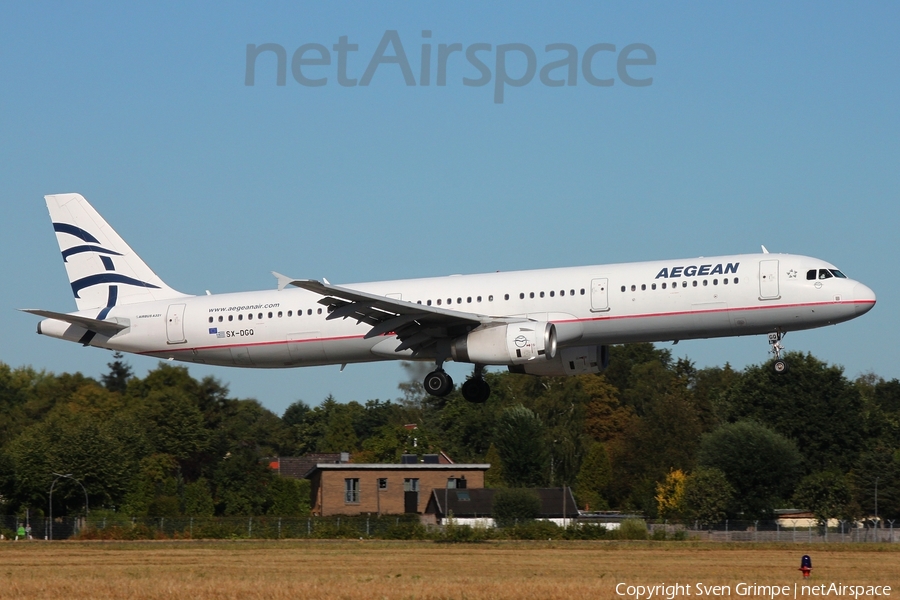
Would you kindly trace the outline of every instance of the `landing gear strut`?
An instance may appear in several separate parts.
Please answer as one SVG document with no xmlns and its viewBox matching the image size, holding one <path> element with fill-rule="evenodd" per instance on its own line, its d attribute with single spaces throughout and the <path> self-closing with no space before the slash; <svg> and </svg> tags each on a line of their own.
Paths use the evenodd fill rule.
<svg viewBox="0 0 900 600">
<path fill-rule="evenodd" d="M 784 337 L 785 333 L 780 330 L 769 334 L 768 335 L 769 343 L 771 347 L 770 352 L 774 355 L 775 359 L 773 366 L 774 371 L 779 374 L 784 373 L 788 371 L 788 363 L 781 358 L 781 353 L 784 349 L 784 347 L 781 343 L 781 339 Z"/>
<path fill-rule="evenodd" d="M 461 390 L 463 397 L 468 401 L 474 403 L 485 403 L 489 397 L 491 392 L 489 384 L 483 378 L 483 365 L 476 365 L 472 377 L 463 384 Z"/>
</svg>

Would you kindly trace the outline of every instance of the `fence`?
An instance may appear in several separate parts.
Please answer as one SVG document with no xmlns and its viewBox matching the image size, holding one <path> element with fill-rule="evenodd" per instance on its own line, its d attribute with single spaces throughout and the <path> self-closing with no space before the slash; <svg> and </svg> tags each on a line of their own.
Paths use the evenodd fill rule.
<svg viewBox="0 0 900 600">
<path fill-rule="evenodd" d="M 840 521 L 827 527 L 812 522 L 808 519 L 784 520 L 776 521 L 726 521 L 714 524 L 671 524 L 664 522 L 654 522 L 647 525 L 650 532 L 663 531 L 668 536 L 679 530 L 687 530 L 689 538 L 706 541 L 729 542 L 782 542 L 805 543 L 900 543 L 900 526 L 895 536 L 893 521 L 874 523 L 870 521 L 860 522 Z"/>
<path fill-rule="evenodd" d="M 63 540 L 75 537 L 82 539 L 321 539 L 344 538 L 423 539 L 439 536 L 444 527 L 422 525 L 417 514 L 316 517 L 284 517 L 264 516 L 242 517 L 179 517 L 137 518 L 114 515 L 82 517 L 55 517 L 51 526 L 49 519 L 38 517 L 30 518 L 31 536 L 37 540 Z M 836 526 L 824 527 L 805 520 L 783 521 L 725 521 L 718 524 L 647 522 L 646 531 L 648 539 L 690 539 L 715 542 L 850 543 L 900 543 L 900 527 L 895 534 L 893 521 L 884 521 L 874 528 L 872 522 L 838 522 Z M 619 528 L 621 520 L 572 519 L 571 530 L 595 526 L 603 527 L 611 532 Z M 0 531 L 7 539 L 13 539 L 19 524 L 26 525 L 26 520 L 20 516 L 0 516 Z M 579 539 L 578 535 L 566 535 L 567 529 L 559 528 L 559 539 Z M 599 540 L 604 536 L 590 536 Z"/>
</svg>

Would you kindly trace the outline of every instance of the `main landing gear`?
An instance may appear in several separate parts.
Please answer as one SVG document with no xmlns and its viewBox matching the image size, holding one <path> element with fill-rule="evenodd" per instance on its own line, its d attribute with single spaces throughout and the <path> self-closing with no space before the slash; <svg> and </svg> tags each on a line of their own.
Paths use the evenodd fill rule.
<svg viewBox="0 0 900 600">
<path fill-rule="evenodd" d="M 468 401 L 474 403 L 485 403 L 491 394 L 490 385 L 483 379 L 483 365 L 476 365 L 473 375 L 462 385 L 461 390 L 463 397 Z M 437 368 L 425 377 L 423 384 L 425 391 L 431 395 L 439 397 L 446 397 L 453 389 L 453 379 L 442 369 L 442 363 L 438 363 Z"/>
<path fill-rule="evenodd" d="M 781 343 L 782 338 L 786 335 L 783 331 L 778 330 L 775 332 L 768 334 L 769 343 L 771 347 L 770 352 L 774 355 L 775 359 L 773 366 L 774 371 L 779 374 L 784 373 L 788 371 L 788 363 L 780 357 L 784 347 Z"/>
<path fill-rule="evenodd" d="M 483 365 L 476 365 L 472 377 L 463 384 L 461 391 L 464 398 L 468 401 L 474 403 L 485 403 L 489 397 L 491 392 L 489 384 L 483 378 Z"/>
</svg>

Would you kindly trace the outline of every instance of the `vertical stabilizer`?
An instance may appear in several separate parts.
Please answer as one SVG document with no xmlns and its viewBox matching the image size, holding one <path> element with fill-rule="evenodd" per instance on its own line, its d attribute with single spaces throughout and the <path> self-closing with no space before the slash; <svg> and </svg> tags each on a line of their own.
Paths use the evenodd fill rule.
<svg viewBox="0 0 900 600">
<path fill-rule="evenodd" d="M 112 306 L 186 297 L 187 296 L 171 288 L 160 279 L 80 194 L 45 195 L 47 205 L 75 298 L 78 310 L 100 309 L 97 319 L 103 320 Z"/>
</svg>

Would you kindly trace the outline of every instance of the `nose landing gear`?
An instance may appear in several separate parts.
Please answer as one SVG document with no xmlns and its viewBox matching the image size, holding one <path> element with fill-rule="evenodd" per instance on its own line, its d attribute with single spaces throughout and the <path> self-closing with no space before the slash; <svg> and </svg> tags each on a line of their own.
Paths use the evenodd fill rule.
<svg viewBox="0 0 900 600">
<path fill-rule="evenodd" d="M 784 347 L 781 343 L 781 341 L 786 334 L 782 330 L 778 330 L 775 332 L 767 334 L 770 346 L 770 352 L 774 355 L 775 359 L 773 366 L 774 371 L 779 374 L 784 373 L 788 371 L 788 363 L 780 357 Z"/>
</svg>

